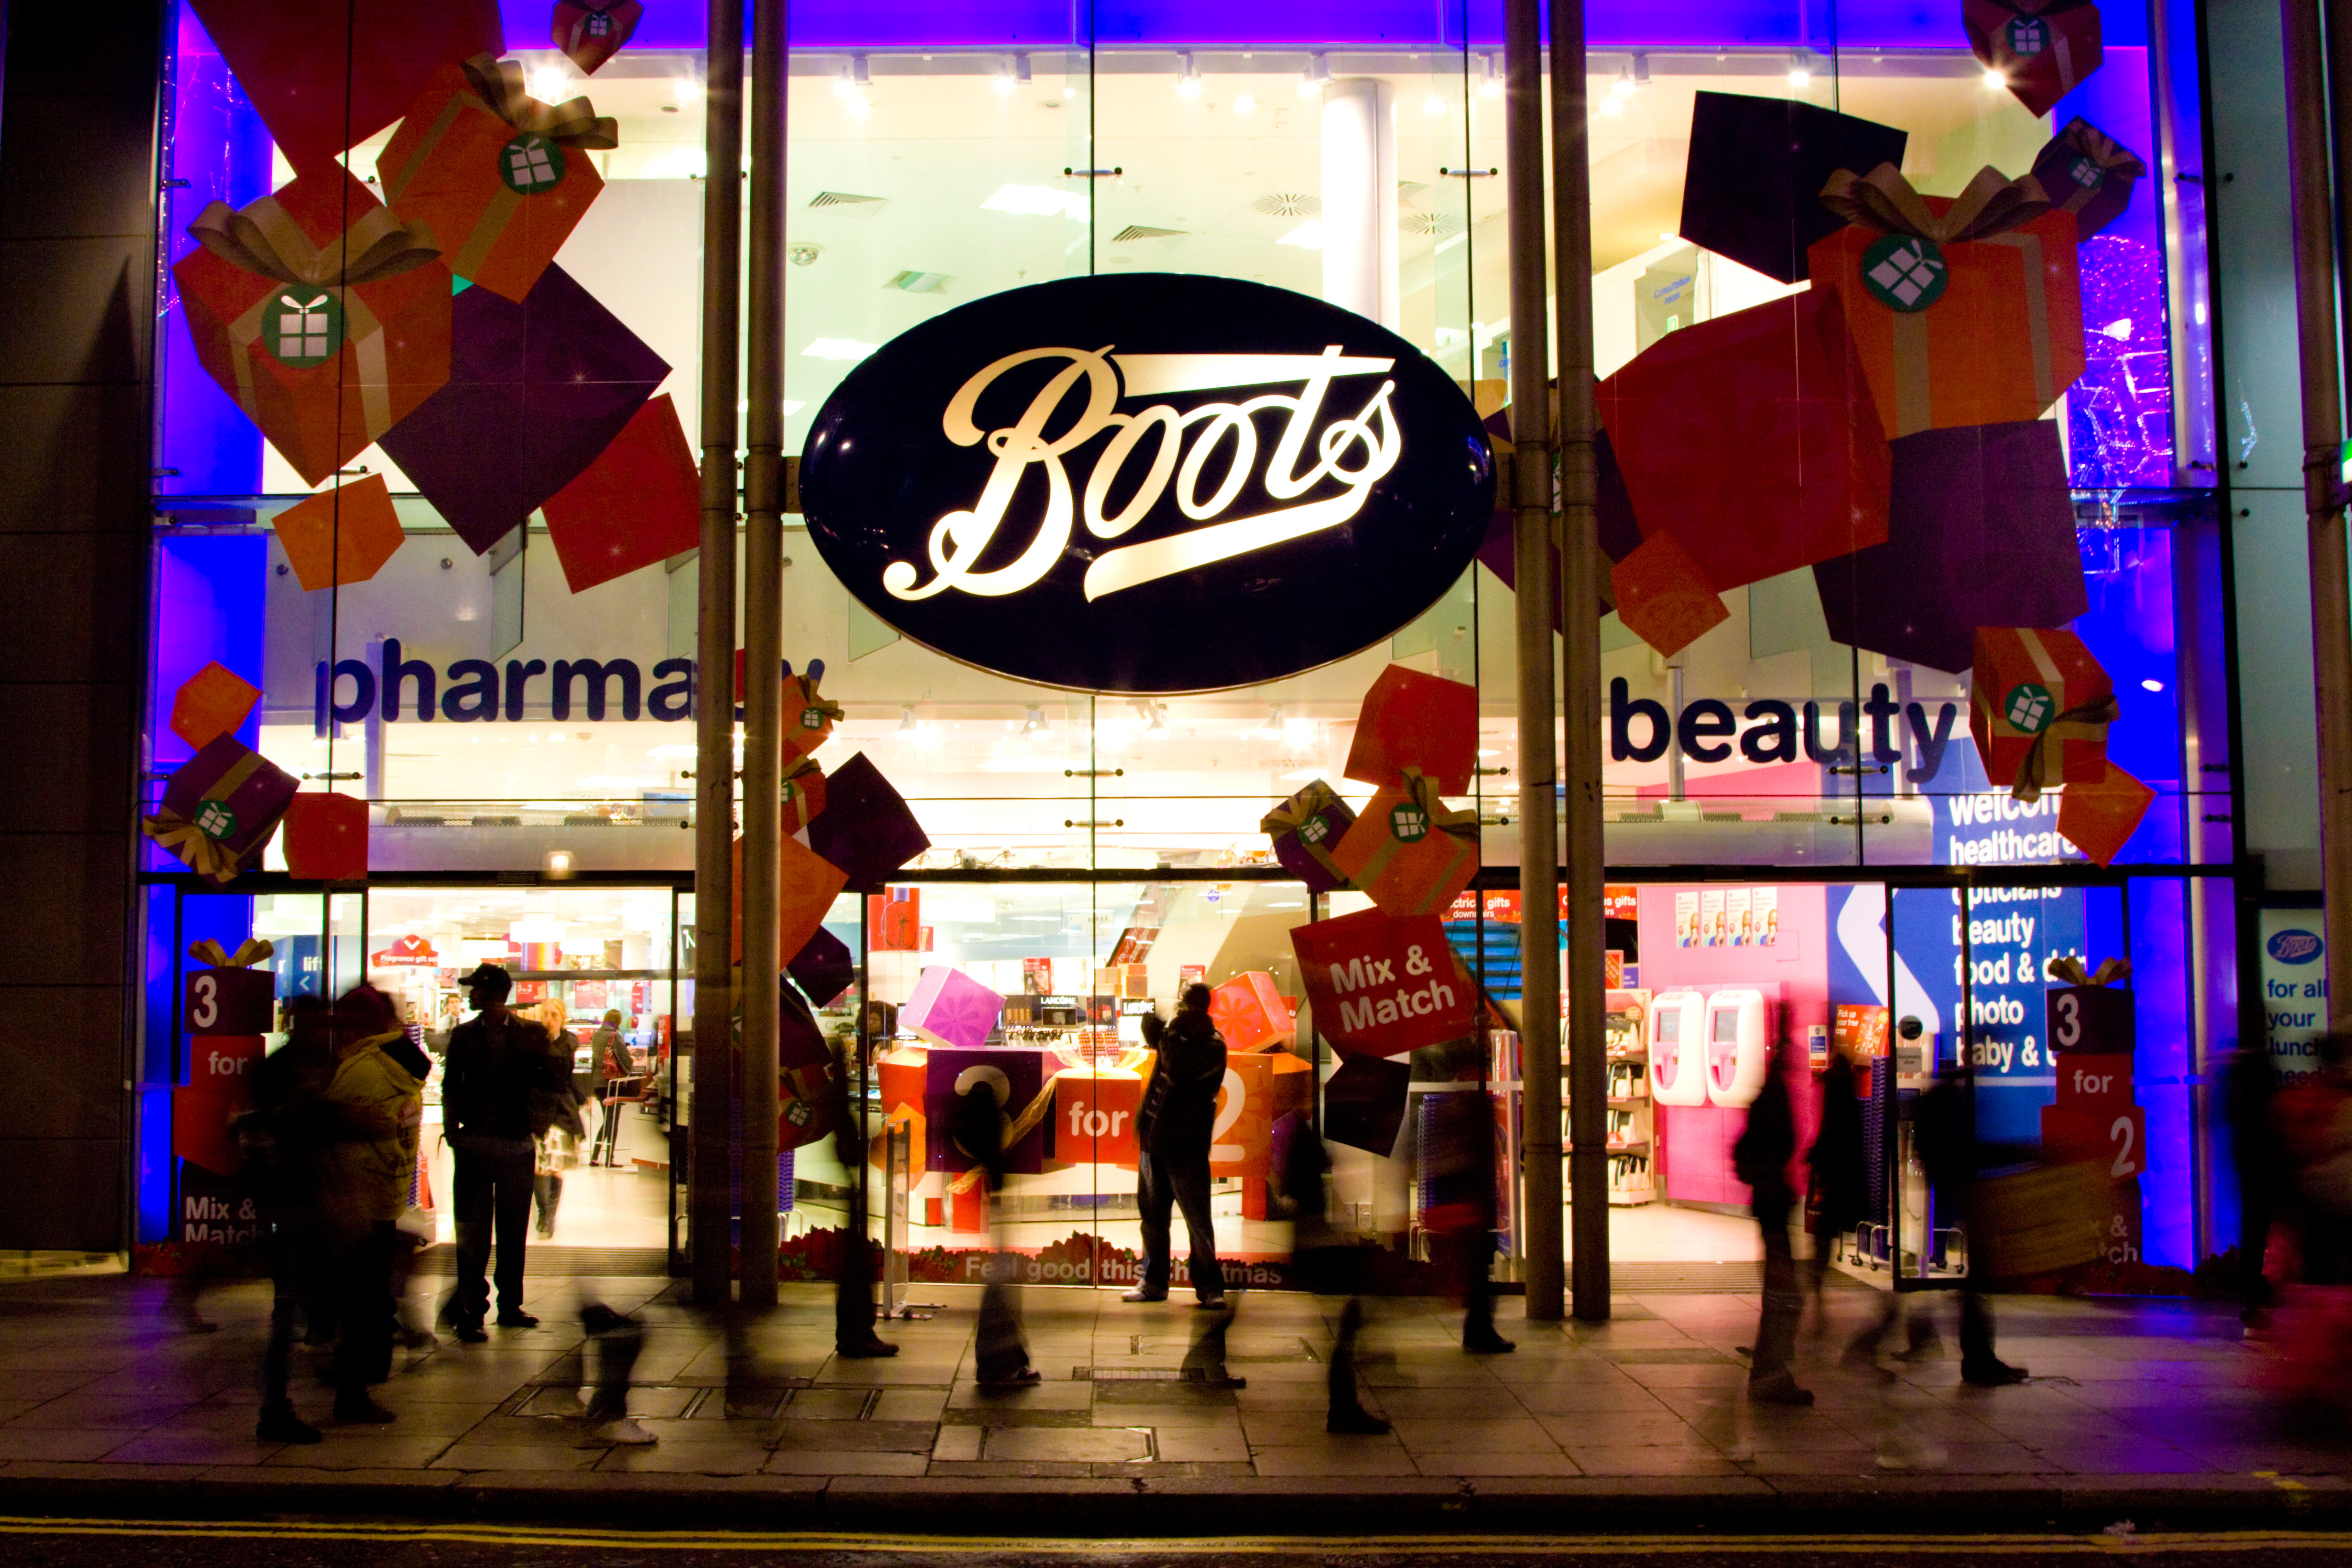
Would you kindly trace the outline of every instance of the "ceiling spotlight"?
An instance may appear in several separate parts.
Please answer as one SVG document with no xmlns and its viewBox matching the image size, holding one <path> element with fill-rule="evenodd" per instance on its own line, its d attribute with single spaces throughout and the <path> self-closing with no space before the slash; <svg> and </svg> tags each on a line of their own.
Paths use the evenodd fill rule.
<svg viewBox="0 0 2352 1568">
<path fill-rule="evenodd" d="M 993 89 L 1001 95 L 1009 95 L 1014 91 L 1016 87 L 1028 84 L 1032 79 L 1030 58 L 1024 52 L 1003 58 L 992 83 Z"/>
<path fill-rule="evenodd" d="M 1164 739 L 1168 733 L 1167 709 L 1165 703 L 1152 703 L 1150 707 L 1150 721 L 1146 729 L 1146 734 L 1150 737 Z"/>
<path fill-rule="evenodd" d="M 1044 710 L 1038 706 L 1029 706 L 1026 710 L 1026 717 L 1022 729 L 1024 733 L 1041 733 L 1046 731 L 1048 725 Z"/>
<path fill-rule="evenodd" d="M 861 94 L 853 93 L 845 100 L 845 109 L 854 118 L 866 118 L 871 111 L 871 105 L 868 100 Z"/>
<path fill-rule="evenodd" d="M 1790 87 L 1801 89 L 1810 86 L 1811 79 L 1811 57 L 1808 51 L 1800 50 L 1791 54 L 1787 73 L 1787 79 Z"/>
<path fill-rule="evenodd" d="M 1631 74 L 1633 84 L 1637 88 L 1645 88 L 1651 85 L 1651 76 L 1647 52 L 1636 51 L 1631 57 Z"/>
<path fill-rule="evenodd" d="M 1254 97 L 1245 92 L 1237 96 L 1233 101 L 1232 108 L 1234 114 L 1246 116 L 1254 112 L 1256 106 L 1256 101 Z"/>
<path fill-rule="evenodd" d="M 1180 95 L 1189 98 L 1198 97 L 1202 89 L 1202 84 L 1193 55 L 1189 51 L 1180 52 L 1180 70 L 1177 89 Z"/>
<path fill-rule="evenodd" d="M 1983 84 L 1989 90 L 1999 90 L 2006 89 L 2008 85 L 2004 73 L 1997 68 L 1988 67 L 1984 72 L 1982 79 Z"/>
<path fill-rule="evenodd" d="M 570 79 L 562 68 L 551 66 L 542 66 L 532 70 L 529 78 L 530 95 L 550 104 L 561 100 L 568 90 Z"/>
<path fill-rule="evenodd" d="M 1267 718 L 1257 732 L 1261 736 L 1269 739 L 1281 739 L 1284 727 L 1284 710 L 1279 704 L 1271 708 Z"/>
<path fill-rule="evenodd" d="M 1490 99 L 1500 96 L 1504 87 L 1503 79 L 1496 71 L 1495 57 L 1490 53 L 1481 57 L 1481 79 L 1477 89 L 1480 96 Z"/>
<path fill-rule="evenodd" d="M 1622 67 L 1619 75 L 1610 89 L 1615 98 L 1622 99 L 1631 97 L 1637 89 L 1630 66 Z"/>
<path fill-rule="evenodd" d="M 852 97 L 871 85 L 866 56 L 861 54 L 853 56 L 838 73 L 834 85 L 836 94 L 845 98 Z"/>
<path fill-rule="evenodd" d="M 1425 112 L 1432 117 L 1441 116 L 1446 112 L 1447 105 L 1444 100 L 1433 92 L 1426 100 L 1424 103 Z"/>
<path fill-rule="evenodd" d="M 1322 53 L 1312 54 L 1300 80 L 1298 89 L 1302 96 L 1313 96 L 1318 94 L 1331 79 L 1327 58 Z"/>
</svg>

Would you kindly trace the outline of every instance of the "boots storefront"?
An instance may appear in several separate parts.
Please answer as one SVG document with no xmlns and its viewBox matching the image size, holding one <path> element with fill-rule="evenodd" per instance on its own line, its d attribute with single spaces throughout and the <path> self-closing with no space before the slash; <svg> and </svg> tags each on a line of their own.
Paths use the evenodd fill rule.
<svg viewBox="0 0 2352 1568">
<path fill-rule="evenodd" d="M 1038 1283 L 1136 1284 L 1148 1036 L 1197 982 L 1229 1055 L 1209 1143 L 1208 1210 L 1229 1281 L 1287 1286 L 1301 1139 L 1329 1158 L 1328 1219 L 1409 1283 L 1490 1228 L 1495 1278 L 1523 1279 L 1529 1238 L 1562 1236 L 1575 1086 L 1530 1037 L 1522 978 L 1580 911 L 1522 868 L 1523 679 L 1513 543 L 1514 368 L 1552 332 L 1514 329 L 1499 5 L 980 4 L 792 6 L 784 151 L 782 623 L 780 1273 L 824 1279 L 862 1223 L 894 1305 L 1008 1255 Z M 1992 1249 L 1929 1191 L 1910 1108 L 1941 1077 L 1963 1085 L 1981 1138 L 2078 1182 L 2034 1277 L 2062 1288 L 2184 1293 L 2238 1242 L 2226 1141 L 2205 1086 L 2240 1038 L 2239 958 L 2257 922 L 2232 821 L 2237 617 L 2216 479 L 2204 232 L 2193 32 L 2172 6 L 1952 3 L 1590 7 L 1591 292 L 1606 595 L 1599 616 L 1605 1050 L 1607 1247 L 1621 1288 L 1754 1278 L 1762 1251 L 1731 1153 L 1752 1100 L 1777 1076 L 1810 1142 L 1826 1084 L 1862 1101 L 1864 1189 L 1813 1245 L 1880 1286 L 1958 1280 Z M 714 572 L 703 551 L 707 48 L 688 7 L 556 8 L 440 0 L 290 37 L 257 8 L 188 0 L 170 55 L 158 385 L 137 1257 L 162 1270 L 241 1238 L 234 1118 L 247 1062 L 280 1045 L 296 999 L 374 984 L 437 1058 L 483 963 L 574 1053 L 588 1117 L 540 1141 L 541 1245 L 689 1260 L 698 1040 L 695 851 L 705 585 L 761 583 L 758 551 Z M 436 1071 L 406 1224 L 446 1240 L 454 1227 Z M 997 1102 L 1004 1180 L 993 1198 L 967 1134 L 972 1095 Z"/>
</svg>

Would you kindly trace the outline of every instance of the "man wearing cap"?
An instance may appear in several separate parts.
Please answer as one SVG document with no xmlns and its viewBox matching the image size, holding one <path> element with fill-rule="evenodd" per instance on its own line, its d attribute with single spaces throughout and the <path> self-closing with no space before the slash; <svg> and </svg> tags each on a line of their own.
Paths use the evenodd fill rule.
<svg viewBox="0 0 2352 1568">
<path fill-rule="evenodd" d="M 534 1328 L 538 1320 L 522 1310 L 524 1248 L 533 1190 L 535 1138 L 543 1110 L 568 1086 L 572 1060 L 556 1051 L 541 1026 L 508 1011 L 513 979 L 505 968 L 485 963 L 461 981 L 476 1015 L 451 1029 L 445 1064 L 444 1119 L 453 1153 L 457 1274 L 456 1290 L 446 1311 L 460 1341 L 481 1342 L 489 1294 L 485 1274 L 495 1235 L 499 1326 Z"/>
</svg>

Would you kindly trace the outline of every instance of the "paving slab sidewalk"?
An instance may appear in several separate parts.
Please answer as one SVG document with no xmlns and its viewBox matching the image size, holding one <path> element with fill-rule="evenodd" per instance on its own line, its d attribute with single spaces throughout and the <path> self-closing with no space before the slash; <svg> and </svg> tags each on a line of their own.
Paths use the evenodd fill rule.
<svg viewBox="0 0 2352 1568">
<path fill-rule="evenodd" d="M 902 1353 L 884 1362 L 834 1357 L 829 1293 L 801 1286 L 750 1333 L 758 1370 L 729 1414 L 723 1340 L 668 1279 L 533 1279 L 540 1328 L 404 1352 L 380 1398 L 399 1415 L 390 1426 L 338 1426 L 313 1366 L 298 1374 L 298 1404 L 326 1433 L 317 1447 L 255 1441 L 255 1374 L 268 1304 L 261 1285 L 236 1284 L 205 1298 L 218 1333 L 182 1333 L 161 1315 L 162 1284 L 115 1274 L 0 1282 L 0 1512 L 238 1515 L 269 1512 L 625 1521 L 663 1529 L 757 1525 L 1055 1534 L 1513 1529 L 2018 1528 L 2352 1521 L 2352 1451 L 2290 1430 L 2267 1384 L 2273 1352 L 2219 1308 L 2004 1298 L 2000 1352 L 2035 1374 L 2020 1387 L 1970 1389 L 1941 1356 L 1881 1368 L 1841 1365 L 1839 1351 L 1886 1299 L 1862 1289 L 1832 1292 L 1832 1323 L 1809 1329 L 1801 1374 L 1819 1397 L 1811 1408 L 1751 1406 L 1742 1394 L 1759 1303 L 1752 1295 L 1663 1294 L 1621 1297 L 1607 1324 L 1528 1325 L 1507 1301 L 1510 1356 L 1466 1356 L 1444 1302 L 1413 1298 L 1379 1302 L 1361 1371 L 1368 1404 L 1393 1423 L 1383 1437 L 1328 1436 L 1321 1421 L 1336 1303 L 1264 1291 L 1241 1297 L 1223 1350 L 1233 1386 L 1186 1379 L 1180 1370 L 1205 1321 L 1185 1300 L 1137 1308 L 1107 1290 L 1031 1288 L 1023 1307 L 1038 1385 L 998 1393 L 972 1382 L 976 1289 L 927 1286 L 936 1316 L 887 1326 Z M 635 1313 L 646 1326 L 630 1406 L 659 1443 L 636 1449 L 597 1443 L 581 1417 L 585 1299 Z"/>
</svg>

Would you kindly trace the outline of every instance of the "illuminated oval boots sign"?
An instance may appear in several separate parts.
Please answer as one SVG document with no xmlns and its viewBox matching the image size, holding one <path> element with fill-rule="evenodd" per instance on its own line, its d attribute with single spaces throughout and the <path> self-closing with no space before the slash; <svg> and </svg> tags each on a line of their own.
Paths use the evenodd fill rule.
<svg viewBox="0 0 2352 1568">
<path fill-rule="evenodd" d="M 1446 374 L 1401 338 L 1362 317 L 1297 293 L 1226 279 L 1153 275 L 1067 279 L 998 294 L 950 311 L 904 333 L 857 365 L 820 410 L 802 458 L 801 499 L 810 532 L 829 566 L 868 609 L 909 637 L 956 659 L 1022 679 L 1076 689 L 1165 694 L 1258 684 L 1332 662 L 1386 638 L 1431 606 L 1470 564 L 1493 508 L 1493 466 L 1474 407 Z"/>
</svg>

